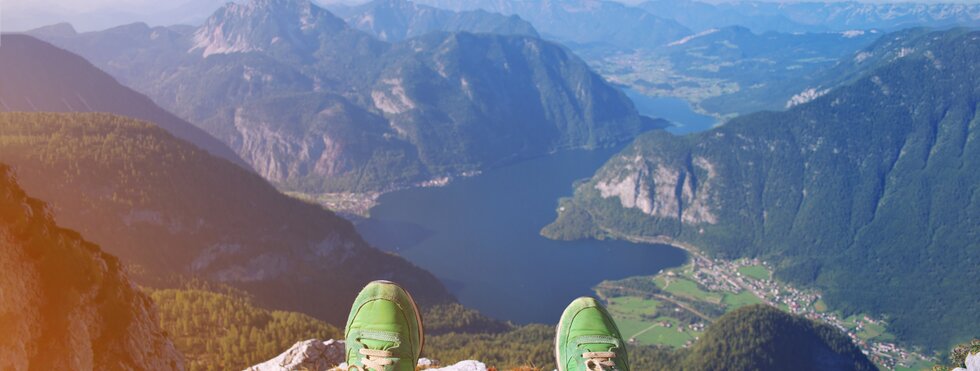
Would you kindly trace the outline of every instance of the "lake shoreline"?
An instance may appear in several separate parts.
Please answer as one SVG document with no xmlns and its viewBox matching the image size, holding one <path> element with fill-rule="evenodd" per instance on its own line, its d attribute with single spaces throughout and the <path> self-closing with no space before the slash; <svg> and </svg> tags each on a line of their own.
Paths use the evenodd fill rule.
<svg viewBox="0 0 980 371">
<path fill-rule="evenodd" d="M 621 148 L 607 148 L 600 150 L 565 151 L 485 171 L 480 176 L 457 179 L 441 187 L 409 189 L 385 194 L 371 211 L 369 218 L 356 220 L 355 225 L 368 243 L 383 250 L 396 253 L 433 274 L 449 288 L 462 304 L 480 311 L 489 316 L 518 323 L 552 323 L 571 300 L 592 293 L 592 287 L 604 280 L 654 274 L 665 268 L 682 265 L 688 257 L 684 250 L 667 244 L 659 246 L 612 239 L 604 240 L 558 241 L 545 238 L 539 234 L 541 227 L 554 219 L 557 200 L 571 192 L 574 181 L 589 177 Z M 501 276 L 502 268 L 510 273 Z"/>
</svg>

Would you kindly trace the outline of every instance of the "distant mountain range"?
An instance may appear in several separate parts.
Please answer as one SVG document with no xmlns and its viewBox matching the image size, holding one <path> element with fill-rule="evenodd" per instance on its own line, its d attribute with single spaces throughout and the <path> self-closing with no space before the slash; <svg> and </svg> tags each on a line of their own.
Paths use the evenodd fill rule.
<svg viewBox="0 0 980 371">
<path fill-rule="evenodd" d="M 379 191 L 416 184 L 563 149 L 611 146 L 628 140 L 645 129 L 664 125 L 639 116 L 630 100 L 562 46 L 531 37 L 464 33 L 432 33 L 392 45 L 346 25 L 343 20 L 305 0 L 255 0 L 242 4 L 228 4 L 199 27 L 150 28 L 139 24 L 86 34 L 35 32 L 37 36 L 87 57 L 93 63 L 229 145 L 259 173 L 285 190 L 307 193 Z"/>
<path fill-rule="evenodd" d="M 980 198 L 976 197 L 980 154 L 977 107 L 980 98 L 980 72 L 974 67 L 980 58 L 980 33 L 963 30 L 930 33 L 913 30 L 884 41 L 859 59 L 876 67 L 821 96 L 783 112 L 763 112 L 740 117 L 719 128 L 685 138 L 659 133 L 644 135 L 601 168 L 592 179 L 577 186 L 574 198 L 563 200 L 558 220 L 542 232 L 553 238 L 576 238 L 613 235 L 664 236 L 691 243 L 721 257 L 758 257 L 774 262 L 779 278 L 819 288 L 830 305 L 847 313 L 868 312 L 889 318 L 889 330 L 903 340 L 937 350 L 974 335 L 980 310 L 970 292 L 980 291 L 980 271 L 973 268 L 980 260 L 976 223 L 980 218 Z"/>
<path fill-rule="evenodd" d="M 530 22 L 546 38 L 562 42 L 572 48 L 585 47 L 608 47 L 620 49 L 655 48 L 691 34 L 691 30 L 675 21 L 643 10 L 616 2 L 597 0 L 528 1 L 484 0 L 457 1 L 453 0 L 417 0 L 416 2 L 440 8 L 459 11 L 481 9 L 486 11 L 508 15 L 517 15 Z"/>
<path fill-rule="evenodd" d="M 146 122 L 100 113 L 1 113 L 0 118 L 0 162 L 10 164 L 22 187 L 50 202 L 52 215 L 63 225 L 80 232 L 125 263 L 141 284 L 157 287 L 171 287 L 193 278 L 223 283 L 247 290 L 265 308 L 300 311 L 334 323 L 341 323 L 349 309 L 349 304 L 364 283 L 377 279 L 392 279 L 408 286 L 424 306 L 454 301 L 436 277 L 398 257 L 372 248 L 361 239 L 351 223 L 321 208 L 283 195 L 257 175 L 207 153 Z M 330 295 L 310 294 L 328 290 Z"/>
<path fill-rule="evenodd" d="M 452 10 L 480 10 L 517 15 L 529 21 L 547 38 L 557 40 L 568 46 L 608 79 L 649 97 L 673 96 L 685 99 L 698 110 L 723 118 L 764 110 L 780 110 L 826 91 L 837 79 L 831 70 L 840 59 L 848 59 L 882 35 L 909 27 L 980 27 L 980 5 L 960 3 L 951 4 L 832 2 L 778 2 L 756 1 L 715 2 L 661 0 L 629 2 L 632 4 L 600 0 L 543 1 L 478 0 L 474 1 L 416 0 L 421 3 Z"/>
<path fill-rule="evenodd" d="M 355 7 L 328 7 L 331 11 L 340 16 L 352 27 L 369 33 L 383 41 L 395 42 L 437 31 L 454 32 L 487 33 L 505 35 L 519 35 L 538 37 L 538 33 L 531 24 L 515 15 L 506 16 L 481 10 L 456 12 L 422 5 L 406 0 L 377 0 Z"/>
<path fill-rule="evenodd" d="M 655 50 L 609 55 L 602 52 L 584 52 L 585 57 L 604 75 L 612 81 L 628 86 L 636 91 L 651 95 L 677 95 L 695 102 L 698 108 L 720 115 L 729 115 L 767 110 L 783 110 L 794 96 L 810 89 L 822 91 L 835 86 L 840 82 L 835 70 L 842 60 L 847 61 L 883 35 L 876 30 L 864 31 L 814 33 L 785 33 L 775 32 L 757 33 L 739 25 L 707 30 L 672 42 Z"/>
<path fill-rule="evenodd" d="M 874 31 L 862 32 L 790 34 L 770 33 L 764 34 L 762 39 L 770 39 L 771 48 L 761 48 L 762 53 L 758 59 L 751 58 L 734 63 L 734 67 L 722 67 L 715 77 L 736 76 L 735 81 L 742 81 L 741 85 L 749 87 L 733 93 L 708 98 L 700 102 L 700 107 L 713 112 L 726 113 L 749 113 L 761 110 L 781 110 L 809 101 L 860 78 L 870 71 L 888 64 L 922 47 L 922 37 L 934 31 L 924 28 L 914 28 L 885 34 Z M 697 46 L 692 46 L 693 52 L 670 57 L 676 61 L 698 55 Z M 782 61 L 769 71 L 771 78 L 765 78 L 767 72 L 766 68 L 751 68 L 765 65 L 769 61 Z M 697 76 L 711 77 L 712 73 L 695 70 L 688 72 Z M 727 39 L 715 41 L 719 44 L 728 44 Z M 692 58 L 691 64 L 697 66 L 696 59 Z"/>
<path fill-rule="evenodd" d="M 506 14 L 518 14 L 526 19 L 532 13 L 520 14 L 529 8 L 547 9 L 555 4 L 565 7 L 570 11 L 533 10 L 534 14 L 541 12 L 544 19 L 592 12 L 596 15 L 619 13 L 645 13 L 697 32 L 708 29 L 739 25 L 760 32 L 772 31 L 787 32 L 824 32 L 875 28 L 890 31 L 911 27 L 980 26 L 980 6 L 964 1 L 935 2 L 915 1 L 868 2 L 850 1 L 821 2 L 817 1 L 783 2 L 750 0 L 734 1 L 662 0 L 624 2 L 591 0 L 534 1 L 520 0 L 419 0 L 419 2 L 450 10 L 472 10 L 479 9 Z M 187 24 L 197 26 L 229 0 L 185 0 L 157 4 L 144 1 L 98 7 L 90 6 L 77 10 L 57 6 L 56 0 L 39 0 L 32 2 L 5 4 L 4 31 L 20 31 L 58 22 L 68 22 L 85 31 L 104 29 L 126 23 L 143 22 L 153 25 Z M 370 1 L 341 1 L 317 0 L 332 10 L 357 7 Z M 537 23 L 542 19 L 531 20 L 548 35 L 563 36 L 560 28 L 545 29 Z M 651 24 L 643 22 L 634 22 L 628 21 L 623 26 Z M 588 37 L 585 31 L 565 30 Z M 616 36 L 603 30 L 598 36 Z"/>
<path fill-rule="evenodd" d="M 179 24 L 198 25 L 216 9 L 232 0 L 181 0 L 157 2 L 151 1 L 103 1 L 66 3 L 60 0 L 33 0 L 31 1 L 8 1 L 4 3 L 3 31 L 8 32 L 24 31 L 51 24 L 67 22 L 84 31 L 99 30 L 135 22 L 143 22 L 154 25 L 166 25 Z"/>
<path fill-rule="evenodd" d="M 961 2 L 939 3 L 909 2 L 876 3 L 851 1 L 827 2 L 808 1 L 797 2 L 739 1 L 712 3 L 688 0 L 652 0 L 636 6 L 658 16 L 673 19 L 695 31 L 737 25 L 744 26 L 759 32 L 773 31 L 784 32 L 815 32 L 881 29 L 892 31 L 912 27 L 932 27 L 939 28 L 957 26 L 980 27 L 980 5 Z"/>
<path fill-rule="evenodd" d="M 4 295 L 0 303 L 0 328 L 5 338 L 0 344 L 0 368 L 10 370 L 44 369 L 51 370 L 184 370 L 184 361 L 165 332 L 159 326 L 154 304 L 128 279 L 121 262 L 75 232 L 59 226 L 45 203 L 28 195 L 19 185 L 13 172 L 6 164 L 0 164 L 0 291 Z M 12 114 L 0 114 L 0 120 L 5 124 Z"/>
</svg>

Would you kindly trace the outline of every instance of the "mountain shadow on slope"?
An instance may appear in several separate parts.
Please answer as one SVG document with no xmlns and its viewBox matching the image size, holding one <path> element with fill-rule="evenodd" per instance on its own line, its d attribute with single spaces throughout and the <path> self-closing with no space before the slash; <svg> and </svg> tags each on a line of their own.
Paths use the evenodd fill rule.
<svg viewBox="0 0 980 371">
<path fill-rule="evenodd" d="M 307 313 L 336 324 L 345 320 L 351 301 L 362 286 L 373 279 L 393 279 L 409 287 L 420 302 L 430 305 L 454 301 L 435 277 L 401 258 L 366 245 L 351 223 L 322 208 L 283 195 L 257 175 L 211 155 L 150 124 L 108 114 L 0 113 L 0 160 L 11 165 L 25 188 L 49 201 L 54 216 L 64 225 L 80 231 L 130 267 L 141 283 L 164 287 L 179 284 L 181 277 L 198 277 L 235 286 L 255 295 L 257 304 L 273 309 L 287 309 Z"/>
</svg>

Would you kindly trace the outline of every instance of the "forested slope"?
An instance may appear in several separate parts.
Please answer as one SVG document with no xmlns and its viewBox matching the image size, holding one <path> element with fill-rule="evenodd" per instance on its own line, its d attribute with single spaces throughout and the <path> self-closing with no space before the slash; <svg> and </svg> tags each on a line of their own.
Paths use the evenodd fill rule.
<svg viewBox="0 0 980 371">
<path fill-rule="evenodd" d="M 830 306 L 848 313 L 867 312 L 888 316 L 891 331 L 904 340 L 936 349 L 975 335 L 980 312 L 976 296 L 967 293 L 980 291 L 980 246 L 977 227 L 980 223 L 980 116 L 977 109 L 980 98 L 980 33 L 957 30 L 922 36 L 863 77 L 820 98 L 784 112 L 763 112 L 740 117 L 717 129 L 684 138 L 659 133 L 645 135 L 607 163 L 592 179 L 577 186 L 574 198 L 563 200 L 558 220 L 543 232 L 556 239 L 608 235 L 665 236 L 692 243 L 720 257 L 761 257 L 776 264 L 778 278 L 822 289 Z"/>
</svg>

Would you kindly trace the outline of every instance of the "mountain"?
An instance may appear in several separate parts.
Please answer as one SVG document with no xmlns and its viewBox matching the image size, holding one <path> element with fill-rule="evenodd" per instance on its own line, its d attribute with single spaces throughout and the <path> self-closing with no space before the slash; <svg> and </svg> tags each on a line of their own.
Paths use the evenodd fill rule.
<svg viewBox="0 0 980 371">
<path fill-rule="evenodd" d="M 538 38 L 538 33 L 531 24 L 514 15 L 506 16 L 481 10 L 456 12 L 417 4 L 407 0 L 376 0 L 359 6 L 331 9 L 334 13 L 344 18 L 349 25 L 372 35 L 383 41 L 395 42 L 436 31 L 457 32 L 486 33 L 506 35 L 520 35 Z"/>
<path fill-rule="evenodd" d="M 481 9 L 486 11 L 508 15 L 517 15 L 530 22 L 545 37 L 559 41 L 573 48 L 605 46 L 628 50 L 632 49 L 655 48 L 691 34 L 690 30 L 671 19 L 662 18 L 638 8 L 628 6 L 617 2 L 600 0 L 524 1 L 491 0 L 456 1 L 450 0 L 415 0 L 418 3 L 456 11 Z"/>
<path fill-rule="evenodd" d="M 635 6 L 650 13 L 666 18 L 672 19 L 696 32 L 700 32 L 711 29 L 735 26 L 742 26 L 761 33 L 773 31 L 780 32 L 814 32 L 829 31 L 822 25 L 805 25 L 797 22 L 778 12 L 772 12 L 761 14 L 744 14 L 751 11 L 749 9 L 741 10 L 742 6 L 750 9 L 751 5 L 714 3 L 686 0 L 653 0 L 639 3 Z M 768 7 L 767 3 L 753 5 Z M 739 3 L 747 3 L 743 1 Z"/>
<path fill-rule="evenodd" d="M 790 33 L 768 32 L 759 34 L 739 25 L 717 29 L 713 29 L 674 42 L 658 51 L 673 67 L 676 72 L 696 81 L 722 81 L 726 84 L 734 84 L 737 88 L 699 101 L 699 107 L 711 112 L 726 115 L 750 113 L 761 110 L 783 110 L 793 96 L 814 86 L 829 85 L 818 90 L 822 91 L 836 86 L 838 74 L 828 72 L 837 68 L 841 60 L 849 60 L 861 50 L 876 42 L 883 35 L 877 31 L 862 31 L 815 33 Z M 675 85 L 683 85 L 691 82 L 685 81 Z M 672 89 L 684 89 L 672 85 Z"/>
<path fill-rule="evenodd" d="M 671 368 L 677 370 L 865 370 L 879 370 L 846 335 L 831 326 L 814 322 L 801 317 L 788 314 L 775 308 L 763 305 L 755 305 L 738 309 L 723 316 L 707 328 L 706 332 L 687 353 L 679 367 Z"/>
<path fill-rule="evenodd" d="M 437 0 L 418 0 L 427 4 L 453 9 L 481 9 L 508 14 L 517 14 L 533 23 L 543 35 L 566 43 L 592 67 L 610 81 L 650 97 L 670 96 L 684 98 L 701 111 L 724 117 L 766 109 L 784 109 L 789 99 L 824 81 L 817 78 L 843 58 L 849 58 L 883 34 L 876 30 L 827 31 L 819 28 L 794 28 L 792 32 L 756 31 L 740 25 L 738 14 L 721 9 L 721 5 L 691 2 L 649 2 L 632 7 L 623 4 L 581 0 L 532 2 L 522 1 L 485 0 L 466 2 L 452 2 Z M 691 19 L 702 20 L 708 13 L 732 19 L 731 23 L 713 24 L 709 27 L 698 27 L 699 32 L 650 32 L 664 28 L 637 20 L 662 16 L 666 20 L 682 13 L 689 14 Z M 680 10 L 664 12 L 661 7 Z M 580 36 L 574 32 L 588 33 Z"/>
<path fill-rule="evenodd" d="M 0 53 L 0 112 L 108 112 L 154 122 L 173 135 L 189 142 L 213 154 L 245 167 L 248 167 L 231 149 L 202 130 L 155 105 L 149 98 L 119 84 L 115 79 L 93 66 L 83 58 L 29 36 L 21 35 L 2 35 Z M 71 36 L 76 34 L 70 25 L 63 24 L 39 30 L 43 34 L 53 36 Z"/>
<path fill-rule="evenodd" d="M 923 28 L 912 28 L 884 34 L 876 30 L 821 33 L 806 33 L 790 34 L 773 32 L 757 35 L 742 27 L 730 27 L 725 29 L 706 31 L 695 37 L 683 39 L 663 51 L 667 58 L 679 68 L 681 74 L 698 79 L 715 79 L 739 87 L 729 92 L 703 98 L 696 103 L 699 108 L 722 115 L 744 114 L 764 110 L 781 110 L 810 101 L 838 87 L 851 83 L 869 72 L 892 62 L 914 51 L 918 47 L 928 44 L 934 30 Z M 677 88 L 683 89 L 693 84 L 689 80 L 667 86 L 655 86 L 652 90 Z M 652 86 L 643 80 L 634 82 L 641 89 Z M 620 77 L 607 74 L 612 81 L 619 81 Z M 723 36 L 725 30 L 741 30 Z"/>
<path fill-rule="evenodd" d="M 658 133 L 642 136 L 598 170 L 592 179 L 577 185 L 574 198 L 563 200 L 557 221 L 542 232 L 553 238 L 578 238 L 590 236 L 663 236 L 689 243 L 723 258 L 758 257 L 773 263 L 780 279 L 821 289 L 828 304 L 845 312 L 881 314 L 889 319 L 889 331 L 905 341 L 935 350 L 974 335 L 974 320 L 980 317 L 980 306 L 960 293 L 979 290 L 980 272 L 972 268 L 980 259 L 976 223 L 980 218 L 980 200 L 974 195 L 980 180 L 977 103 L 980 99 L 980 72 L 974 66 L 980 55 L 980 33 L 962 30 L 926 34 L 878 68 L 840 88 L 783 112 L 763 112 L 740 117 L 714 130 L 686 137 L 675 137 Z"/>
<path fill-rule="evenodd" d="M 747 81 L 741 84 L 750 88 L 705 99 L 698 104 L 701 108 L 714 112 L 727 114 L 738 113 L 748 113 L 760 110 L 780 110 L 809 101 L 839 87 L 855 81 L 867 73 L 903 57 L 917 48 L 928 44 L 934 30 L 922 28 L 912 28 L 885 34 L 874 31 L 853 31 L 838 33 L 780 34 L 771 32 L 764 35 L 771 39 L 772 49 L 759 59 L 762 63 L 780 58 L 790 58 L 776 65 L 786 68 L 781 74 L 778 69 L 771 72 L 775 78 L 765 81 L 752 72 L 762 72 L 766 69 L 731 68 L 736 73 L 718 74 L 718 79 L 727 76 L 737 76 L 736 81 Z M 682 58 L 672 57 L 685 65 L 690 65 L 691 75 L 698 75 L 700 69 L 695 58 L 684 62 Z M 779 38 L 785 41 L 796 39 L 801 42 L 778 42 Z M 698 56 L 696 46 L 689 55 Z M 700 76 L 711 77 L 710 73 L 700 72 Z M 716 59 L 712 53 L 707 60 Z M 751 62 L 737 63 L 752 66 Z"/>
<path fill-rule="evenodd" d="M 839 66 L 883 36 L 879 31 L 788 33 L 773 32 L 757 33 L 740 25 L 707 30 L 675 40 L 657 49 L 626 52 L 611 52 L 600 49 L 582 50 L 582 55 L 598 72 L 614 83 L 630 88 L 635 93 L 653 97 L 671 96 L 683 98 L 702 111 L 725 117 L 762 110 L 782 110 L 793 97 L 809 89 L 823 91 L 840 83 Z"/>
<path fill-rule="evenodd" d="M 187 0 L 160 2 L 140 1 L 112 2 L 75 2 L 67 5 L 61 0 L 34 0 L 32 1 L 12 1 L 4 3 L 4 19 L 3 30 L 17 32 L 29 30 L 42 26 L 60 22 L 70 23 L 79 29 L 87 31 L 104 29 L 126 23 L 143 22 L 155 25 L 164 25 L 179 24 L 198 25 L 214 11 L 229 1 L 227 0 Z"/>
<path fill-rule="evenodd" d="M 157 323 L 157 314 L 151 301 L 128 279 L 119 260 L 105 253 L 96 245 L 82 238 L 77 232 L 59 227 L 44 202 L 30 197 L 21 189 L 9 167 L 0 164 L 0 294 L 0 331 L 5 335 L 0 347 L 0 368 L 11 370 L 44 369 L 87 370 L 183 370 L 183 359 Z"/>
<path fill-rule="evenodd" d="M 144 286 L 170 287 L 192 277 L 228 284 L 254 295 L 257 304 L 267 308 L 299 311 L 336 324 L 345 319 L 351 301 L 364 284 L 375 279 L 393 279 L 407 286 L 423 304 L 432 305 L 453 300 L 437 278 L 396 256 L 376 250 L 365 243 L 349 222 L 319 207 L 283 195 L 257 175 L 207 153 L 146 122 L 106 114 L 4 113 L 0 115 L 0 160 L 11 165 L 24 188 L 50 202 L 53 215 L 63 225 L 79 231 L 124 262 Z"/>
<path fill-rule="evenodd" d="M 532 37 L 461 33 L 432 33 L 391 45 L 352 28 L 327 11 L 302 0 L 255 0 L 242 4 L 228 4 L 197 29 L 154 28 L 138 25 L 68 37 L 48 37 L 50 42 L 81 54 L 162 105 L 228 144 L 260 174 L 284 190 L 315 194 L 330 192 L 374 192 L 414 185 L 562 149 L 603 147 L 625 142 L 655 123 L 639 116 L 629 98 L 591 71 L 586 64 L 561 46 Z"/>
<path fill-rule="evenodd" d="M 785 32 L 840 31 L 854 30 L 883 29 L 892 31 L 912 27 L 931 27 L 938 28 L 962 26 L 967 27 L 980 26 L 980 5 L 962 2 L 934 3 L 912 2 L 883 2 L 879 3 L 851 1 L 829 2 L 790 2 L 782 3 L 758 1 L 745 1 L 712 3 L 688 0 L 653 0 L 637 6 L 662 17 L 675 19 L 682 24 L 696 30 L 701 30 L 736 25 L 746 26 L 758 32 L 774 31 Z"/>
</svg>

